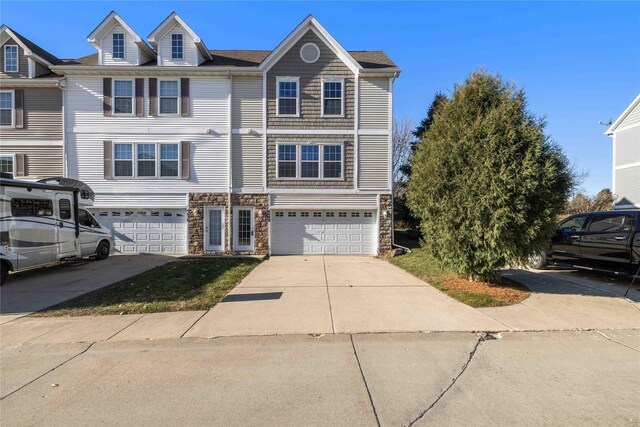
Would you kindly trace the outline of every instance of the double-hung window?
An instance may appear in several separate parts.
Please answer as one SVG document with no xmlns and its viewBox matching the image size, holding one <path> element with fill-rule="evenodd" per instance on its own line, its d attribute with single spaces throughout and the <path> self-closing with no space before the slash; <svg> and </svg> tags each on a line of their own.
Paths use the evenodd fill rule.
<svg viewBox="0 0 640 427">
<path fill-rule="evenodd" d="M 183 60 L 183 34 L 172 34 L 171 37 L 172 55 L 172 59 L 177 60 Z"/>
<path fill-rule="evenodd" d="M 0 126 L 14 126 L 14 91 L 0 91 Z"/>
<path fill-rule="evenodd" d="M 318 144 L 298 143 L 285 143 L 277 145 L 277 179 L 320 179 L 337 180 L 343 178 L 343 145 L 322 143 Z"/>
<path fill-rule="evenodd" d="M 178 99 L 179 95 L 178 82 L 177 80 L 162 80 L 159 82 L 160 88 L 160 95 L 159 99 L 160 107 L 160 114 L 178 114 Z"/>
<path fill-rule="evenodd" d="M 113 59 L 125 59 L 125 38 L 124 33 L 113 33 L 112 37 L 113 43 Z"/>
<path fill-rule="evenodd" d="M 130 80 L 114 80 L 114 91 L 113 114 L 133 114 L 133 82 Z"/>
<path fill-rule="evenodd" d="M 6 45 L 4 48 L 4 72 L 9 73 L 17 73 L 19 70 L 18 49 L 18 45 Z"/>
<path fill-rule="evenodd" d="M 9 174 L 13 174 L 14 172 L 14 157 L 11 155 L 1 155 L 0 158 L 0 172 Z"/>
<path fill-rule="evenodd" d="M 299 78 L 291 78 L 279 77 L 276 79 L 277 83 L 277 116 L 284 116 L 299 117 Z"/>
<path fill-rule="evenodd" d="M 322 116 L 327 117 L 342 117 L 344 114 L 344 80 L 323 80 L 322 107 Z"/>
<path fill-rule="evenodd" d="M 125 143 L 114 143 L 114 176 L 117 178 L 131 178 L 135 177 L 146 178 L 160 177 L 161 178 L 178 178 L 180 171 L 180 148 L 178 143 L 141 143 L 137 144 Z"/>
</svg>

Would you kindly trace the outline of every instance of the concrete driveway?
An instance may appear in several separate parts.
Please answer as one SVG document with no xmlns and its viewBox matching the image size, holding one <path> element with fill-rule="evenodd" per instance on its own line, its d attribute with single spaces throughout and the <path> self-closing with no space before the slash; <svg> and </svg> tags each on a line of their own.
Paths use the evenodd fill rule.
<svg viewBox="0 0 640 427">
<path fill-rule="evenodd" d="M 0 324 L 7 322 L 80 295 L 112 284 L 171 261 L 175 257 L 160 255 L 116 255 L 102 261 L 89 260 L 80 264 L 71 264 L 39 269 L 11 275 L 6 283 L 0 289 Z"/>
</svg>

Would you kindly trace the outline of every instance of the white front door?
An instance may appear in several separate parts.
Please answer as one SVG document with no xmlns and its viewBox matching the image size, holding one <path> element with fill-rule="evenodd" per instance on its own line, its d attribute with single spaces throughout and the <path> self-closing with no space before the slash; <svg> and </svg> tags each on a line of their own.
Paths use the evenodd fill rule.
<svg viewBox="0 0 640 427">
<path fill-rule="evenodd" d="M 234 232 L 234 251 L 253 251 L 254 247 L 254 232 L 253 209 L 252 207 L 236 207 L 234 210 L 233 224 Z"/>
<path fill-rule="evenodd" d="M 204 249 L 207 251 L 224 251 L 224 208 L 218 207 L 206 207 L 205 210 L 204 235 Z"/>
</svg>

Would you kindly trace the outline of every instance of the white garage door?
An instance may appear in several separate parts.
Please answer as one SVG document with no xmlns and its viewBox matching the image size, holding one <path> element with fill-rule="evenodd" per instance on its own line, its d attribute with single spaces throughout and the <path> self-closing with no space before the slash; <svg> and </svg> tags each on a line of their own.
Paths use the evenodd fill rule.
<svg viewBox="0 0 640 427">
<path fill-rule="evenodd" d="M 306 254 L 319 254 L 372 255 L 376 253 L 376 224 L 374 212 L 352 211 L 274 211 L 272 215 L 271 238 L 272 254 L 277 255 Z"/>
<path fill-rule="evenodd" d="M 186 210 L 166 209 L 113 209 L 109 210 L 101 210 L 93 212 L 100 223 L 112 231 L 116 251 L 122 253 L 186 253 Z"/>
</svg>

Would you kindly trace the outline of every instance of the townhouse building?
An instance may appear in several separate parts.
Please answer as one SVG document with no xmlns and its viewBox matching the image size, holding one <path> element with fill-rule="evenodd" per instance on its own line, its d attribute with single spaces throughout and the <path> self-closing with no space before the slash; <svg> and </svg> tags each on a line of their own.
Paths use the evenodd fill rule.
<svg viewBox="0 0 640 427">
<path fill-rule="evenodd" d="M 392 249 L 391 140 L 393 83 L 401 71 L 382 51 L 346 51 L 313 16 L 306 17 L 274 50 L 210 50 L 199 36 L 173 12 L 144 39 L 113 11 L 87 37 L 98 53 L 77 59 L 60 61 L 50 69 L 63 78 L 65 175 L 85 182 L 95 191 L 94 215 L 113 232 L 116 251 L 124 253 L 253 254 L 342 254 L 375 255 Z"/>
</svg>

